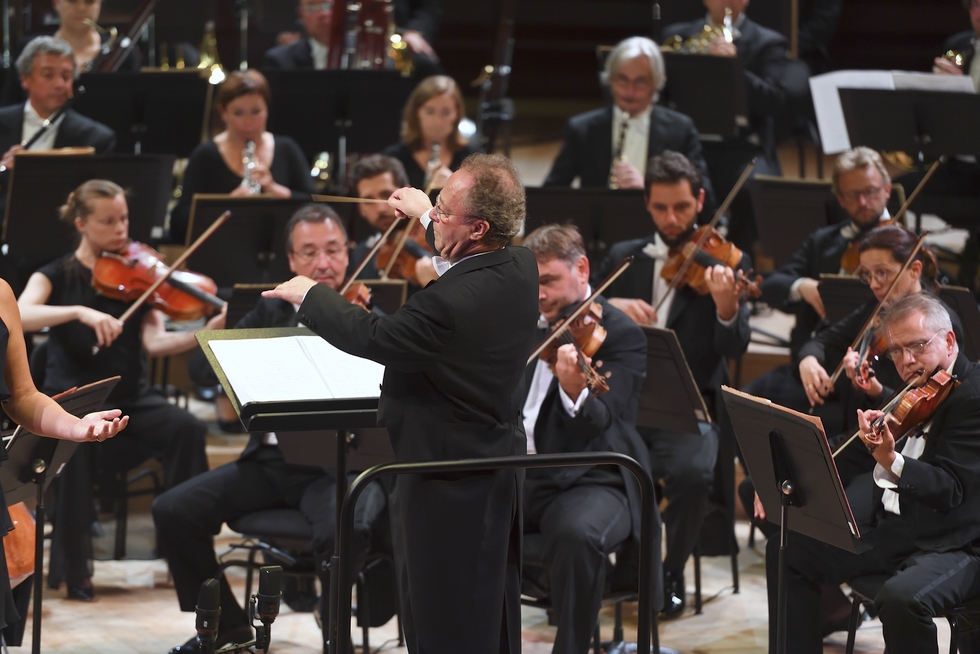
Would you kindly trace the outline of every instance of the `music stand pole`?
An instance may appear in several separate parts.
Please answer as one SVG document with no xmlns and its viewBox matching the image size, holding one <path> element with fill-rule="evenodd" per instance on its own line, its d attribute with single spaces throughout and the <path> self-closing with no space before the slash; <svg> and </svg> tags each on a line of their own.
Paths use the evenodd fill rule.
<svg viewBox="0 0 980 654">
<path fill-rule="evenodd" d="M 239 15 L 239 47 L 240 55 L 239 70 L 244 71 L 248 70 L 247 51 L 248 35 L 249 13 L 248 0 L 238 0 L 236 2 Z"/>
<path fill-rule="evenodd" d="M 35 482 L 37 489 L 36 498 L 35 527 L 35 558 L 33 588 L 34 597 L 33 602 L 32 644 L 31 654 L 40 654 L 41 648 L 41 632 L 43 565 L 43 551 L 45 516 L 44 493 L 47 463 L 43 458 L 39 458 L 34 461 Z"/>
<path fill-rule="evenodd" d="M 336 483 L 335 490 L 336 502 L 334 546 L 330 562 L 330 595 L 321 597 L 327 600 L 321 604 L 321 617 L 326 609 L 327 614 L 324 653 L 328 652 L 327 643 L 331 652 L 337 652 L 337 616 L 332 600 L 337 597 L 340 589 L 339 584 L 341 576 L 339 567 L 341 562 L 339 536 L 342 524 L 342 514 L 340 509 L 343 505 L 347 495 L 346 470 L 346 459 L 348 444 L 351 434 L 349 430 L 341 429 L 336 432 L 336 464 L 335 471 Z"/>
</svg>

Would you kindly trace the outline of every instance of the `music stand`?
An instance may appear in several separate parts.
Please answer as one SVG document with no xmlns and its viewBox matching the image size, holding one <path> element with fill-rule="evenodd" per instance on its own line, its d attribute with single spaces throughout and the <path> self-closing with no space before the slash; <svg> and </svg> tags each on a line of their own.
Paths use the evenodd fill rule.
<svg viewBox="0 0 980 654">
<path fill-rule="evenodd" d="M 18 156 L 15 168 L 11 170 L 3 228 L 3 241 L 7 249 L 6 255 L 23 282 L 11 283 L 17 293 L 22 289 L 21 285 L 38 267 L 75 249 L 76 230 L 59 219 L 58 210 L 69 194 L 84 182 L 93 179 L 105 179 L 115 182 L 128 192 L 128 204 L 130 219 L 129 236 L 137 241 L 150 242 L 154 226 L 162 226 L 172 191 L 172 175 L 174 160 L 173 155 L 103 155 L 97 157 L 82 155 L 32 154 L 28 156 Z"/>
<path fill-rule="evenodd" d="M 201 330 L 195 335 L 247 431 L 301 432 L 330 430 L 336 432 L 336 534 L 341 534 L 341 511 L 347 491 L 347 465 L 346 458 L 352 438 L 351 430 L 357 428 L 375 428 L 377 424 L 377 412 L 380 395 L 380 384 L 376 396 L 363 398 L 278 401 L 255 401 L 241 406 L 235 390 L 213 352 L 210 343 L 214 340 L 254 339 L 314 335 L 306 328 L 271 328 L 267 329 Z M 338 595 L 336 586 L 340 561 L 339 538 L 334 538 L 334 549 L 330 564 L 331 600 Z M 323 621 L 322 632 L 325 651 L 331 634 L 335 633 L 336 615 L 329 609 L 328 619 Z"/>
<path fill-rule="evenodd" d="M 572 223 L 577 226 L 584 240 L 588 256 L 594 268 L 602 262 L 612 244 L 625 240 L 646 237 L 654 231 L 652 220 L 646 208 L 642 190 L 615 190 L 600 188 L 590 188 L 578 189 L 550 187 L 528 187 L 526 191 L 527 205 L 526 234 L 543 225 L 554 223 Z"/>
<path fill-rule="evenodd" d="M 861 537 L 843 489 L 820 419 L 785 408 L 763 399 L 723 386 L 723 396 L 747 468 L 770 521 L 775 523 L 774 516 L 780 515 L 779 579 L 778 584 L 777 653 L 786 653 L 786 600 L 787 538 L 789 529 L 850 552 L 855 552 L 854 540 Z"/>
<path fill-rule="evenodd" d="M 647 339 L 647 374 L 641 391 L 636 420 L 638 426 L 695 434 L 700 432 L 699 423 L 710 423 L 711 419 L 706 406 L 689 367 L 674 330 L 643 326 Z"/>
<path fill-rule="evenodd" d="M 8 506 L 29 499 L 32 493 L 36 496 L 35 533 L 35 561 L 33 587 L 34 598 L 33 613 L 32 654 L 39 654 L 41 641 L 43 558 L 45 515 L 44 494 L 53 479 L 59 475 L 78 446 L 76 442 L 43 437 L 18 427 L 10 441 L 6 445 L 8 460 L 0 469 L 0 480 Z M 53 398 L 68 412 L 79 417 L 100 409 L 121 377 L 117 376 L 64 392 Z"/>
<path fill-rule="evenodd" d="M 695 56 L 665 52 L 664 57 L 667 79 L 662 95 L 664 105 L 685 114 L 693 120 L 701 138 L 725 139 L 737 136 L 739 129 L 749 126 L 745 78 L 741 62 L 733 57 Z"/>
<path fill-rule="evenodd" d="M 970 290 L 964 287 L 942 285 L 939 289 L 939 295 L 942 300 L 955 311 L 960 318 L 963 328 L 964 342 L 960 344 L 961 350 L 970 361 L 980 361 L 980 311 L 975 298 Z"/>
<path fill-rule="evenodd" d="M 762 175 L 749 179 L 748 184 L 763 252 L 773 260 L 774 267 L 778 269 L 790 261 L 793 255 L 810 234 L 819 229 L 846 217 L 832 193 L 830 182 L 791 179 Z"/>
<path fill-rule="evenodd" d="M 199 69 L 171 70 L 173 71 L 89 72 L 81 75 L 76 85 L 85 89 L 85 93 L 77 94 L 72 106 L 74 110 L 113 129 L 116 135 L 116 151 L 121 152 L 170 154 L 186 159 L 198 145 L 207 139 L 209 124 L 209 109 L 214 88 Z"/>
<path fill-rule="evenodd" d="M 858 277 L 852 275 L 820 274 L 819 292 L 825 308 L 827 323 L 832 325 L 838 322 L 850 314 L 860 306 L 869 301 L 876 301 L 874 294 L 868 285 L 863 283 Z"/>
<path fill-rule="evenodd" d="M 387 316 L 394 313 L 403 305 L 407 298 L 407 282 L 403 280 L 396 280 L 392 279 L 384 280 L 357 280 L 368 286 L 371 292 L 371 303 Z M 232 326 L 236 325 L 244 316 L 254 308 L 261 296 L 261 292 L 273 288 L 275 284 L 261 284 L 235 284 L 228 305 L 226 324 Z"/>
</svg>

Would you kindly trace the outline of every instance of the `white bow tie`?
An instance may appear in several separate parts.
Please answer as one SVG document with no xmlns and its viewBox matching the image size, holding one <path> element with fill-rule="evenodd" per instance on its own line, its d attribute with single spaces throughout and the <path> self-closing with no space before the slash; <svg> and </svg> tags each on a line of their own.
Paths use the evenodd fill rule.
<svg viewBox="0 0 980 654">
<path fill-rule="evenodd" d="M 642 250 L 643 254 L 644 254 L 652 259 L 664 261 L 669 258 L 669 250 L 664 246 L 658 246 L 656 243 L 652 242 L 646 245 Z"/>
</svg>

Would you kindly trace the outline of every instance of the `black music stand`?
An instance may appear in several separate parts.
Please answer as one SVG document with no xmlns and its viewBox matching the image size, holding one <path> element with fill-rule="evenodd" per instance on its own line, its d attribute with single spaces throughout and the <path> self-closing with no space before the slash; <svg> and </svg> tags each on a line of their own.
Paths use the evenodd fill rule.
<svg viewBox="0 0 980 654">
<path fill-rule="evenodd" d="M 543 225 L 554 223 L 572 223 L 577 226 L 585 242 L 587 253 L 593 268 L 597 268 L 604 258 L 612 244 L 625 240 L 645 237 L 654 232 L 652 219 L 646 209 L 642 190 L 615 190 L 599 188 L 578 189 L 550 187 L 528 187 L 526 191 L 527 205 L 526 234 Z"/>
<path fill-rule="evenodd" d="M 790 179 L 764 175 L 759 175 L 749 179 L 748 184 L 763 252 L 773 260 L 773 265 L 777 269 L 789 262 L 800 246 L 812 232 L 847 217 L 832 194 L 830 182 Z"/>
<path fill-rule="evenodd" d="M 344 161 L 347 152 L 373 153 L 399 141 L 399 129 L 403 107 L 416 83 L 415 79 L 403 77 L 398 71 L 376 70 L 264 70 L 272 93 L 268 129 L 274 133 L 293 137 L 300 145 L 310 162 L 322 151 L 338 154 L 337 179 L 345 184 Z"/>
<path fill-rule="evenodd" d="M 742 63 L 735 57 L 695 56 L 665 52 L 664 56 L 667 78 L 661 100 L 664 105 L 687 115 L 693 120 L 701 137 L 705 136 L 724 139 L 737 136 L 739 129 L 749 127 L 748 106 Z"/>
<path fill-rule="evenodd" d="M 677 338 L 674 330 L 652 327 L 642 327 L 647 339 L 647 373 L 641 392 L 636 421 L 638 426 L 688 433 L 700 433 L 699 423 L 710 423 L 711 419 Z"/>
<path fill-rule="evenodd" d="M 17 293 L 29 275 L 42 265 L 74 249 L 77 230 L 59 219 L 58 210 L 69 194 L 83 182 L 93 179 L 105 179 L 115 182 L 128 191 L 128 204 L 130 219 L 129 237 L 144 242 L 152 241 L 154 228 L 163 225 L 172 190 L 172 175 L 174 160 L 173 155 L 105 155 L 96 157 L 85 155 L 32 154 L 17 157 L 16 166 L 11 172 L 3 229 L 6 257 L 23 281 L 13 286 Z"/>
<path fill-rule="evenodd" d="M 769 401 L 723 386 L 723 396 L 745 463 L 770 522 L 775 522 L 775 516 L 779 515 L 780 533 L 777 629 L 777 653 L 786 653 L 786 601 L 787 537 L 790 529 L 847 551 L 855 552 L 854 540 L 861 537 L 843 489 L 820 419 L 787 409 Z"/>
<path fill-rule="evenodd" d="M 976 299 L 971 291 L 964 287 L 942 285 L 939 289 L 939 297 L 955 311 L 960 318 L 964 333 L 964 342 L 960 344 L 960 349 L 970 361 L 980 361 L 980 312 Z"/>
<path fill-rule="evenodd" d="M 826 320 L 828 324 L 835 324 L 847 316 L 863 304 L 869 301 L 876 301 L 874 295 L 869 286 L 854 275 L 820 274 L 819 292 L 826 311 Z"/>
<path fill-rule="evenodd" d="M 359 428 L 375 428 L 377 424 L 377 411 L 381 385 L 374 397 L 356 398 L 279 401 L 254 401 L 241 406 L 232 384 L 221 367 L 210 345 L 212 340 L 230 340 L 272 338 L 297 335 L 308 336 L 315 334 L 304 328 L 270 328 L 266 329 L 202 330 L 195 335 L 247 431 L 304 432 L 329 430 L 336 432 L 336 534 L 341 534 L 341 512 L 347 492 L 347 485 L 343 482 L 347 477 L 347 455 L 353 439 L 351 430 Z M 340 554 L 339 538 L 335 538 L 334 551 L 331 560 L 331 590 L 329 602 L 336 595 Z M 323 621 L 323 644 L 326 653 L 330 634 L 335 632 L 335 612 L 324 606 L 329 618 Z"/>
<path fill-rule="evenodd" d="M 42 437 L 19 427 L 6 445 L 8 460 L 0 469 L 0 480 L 8 506 L 29 499 L 32 494 L 36 497 L 35 532 L 35 563 L 33 585 L 34 602 L 33 613 L 32 654 L 39 654 L 41 642 L 43 555 L 45 516 L 44 493 L 52 480 L 60 474 L 78 446 L 76 442 Z M 103 406 L 108 396 L 121 377 L 116 376 L 62 393 L 54 398 L 67 412 L 80 417 L 97 410 Z"/>
<path fill-rule="evenodd" d="M 214 89 L 202 72 L 196 69 L 168 71 L 114 72 L 88 72 L 81 75 L 75 85 L 85 88 L 85 93 L 77 95 L 73 104 L 74 110 L 113 129 L 116 135 L 116 152 L 171 154 L 186 159 L 197 146 L 208 138 L 209 110 Z"/>
</svg>

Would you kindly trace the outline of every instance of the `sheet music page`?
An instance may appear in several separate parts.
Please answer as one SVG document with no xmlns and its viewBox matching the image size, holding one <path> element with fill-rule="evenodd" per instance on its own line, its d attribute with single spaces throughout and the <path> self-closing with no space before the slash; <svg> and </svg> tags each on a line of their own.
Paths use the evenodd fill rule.
<svg viewBox="0 0 980 654">
<path fill-rule="evenodd" d="M 209 345 L 228 379 L 241 406 L 258 401 L 278 401 L 378 397 L 385 367 L 379 364 L 344 353 L 317 336 L 289 336 L 291 337 L 223 340 L 210 340 Z"/>
<path fill-rule="evenodd" d="M 813 77 L 809 80 L 823 151 L 827 154 L 835 154 L 849 150 L 851 145 L 837 88 L 884 89 L 894 90 L 895 86 L 892 73 L 887 71 L 849 71 L 836 71 Z"/>
</svg>

